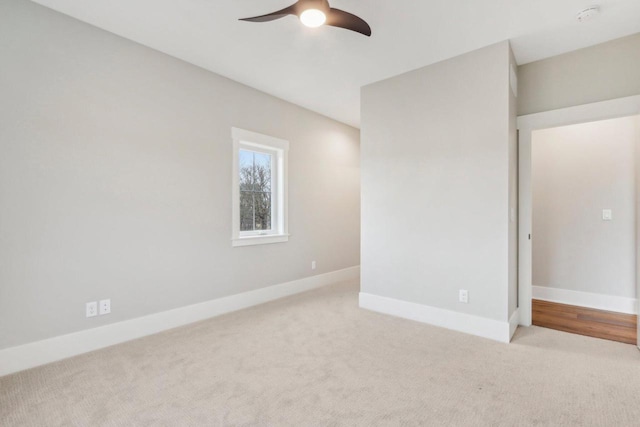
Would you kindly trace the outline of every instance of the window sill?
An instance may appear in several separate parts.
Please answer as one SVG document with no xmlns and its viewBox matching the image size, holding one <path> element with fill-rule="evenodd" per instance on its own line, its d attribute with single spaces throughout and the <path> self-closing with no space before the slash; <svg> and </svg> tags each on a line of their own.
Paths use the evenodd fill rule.
<svg viewBox="0 0 640 427">
<path fill-rule="evenodd" d="M 270 244 L 287 242 L 290 234 L 279 234 L 277 235 L 264 235 L 241 237 L 232 239 L 232 246 L 235 247 L 249 246 L 253 245 Z"/>
</svg>

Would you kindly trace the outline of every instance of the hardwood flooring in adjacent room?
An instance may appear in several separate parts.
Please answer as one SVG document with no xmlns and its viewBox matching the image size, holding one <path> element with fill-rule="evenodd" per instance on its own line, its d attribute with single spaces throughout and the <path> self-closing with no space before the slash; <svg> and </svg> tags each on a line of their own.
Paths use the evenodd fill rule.
<svg viewBox="0 0 640 427">
<path fill-rule="evenodd" d="M 631 344 L 637 344 L 637 316 L 633 315 L 562 304 L 539 300 L 532 300 L 533 314 L 533 325 L 594 337 Z"/>
</svg>

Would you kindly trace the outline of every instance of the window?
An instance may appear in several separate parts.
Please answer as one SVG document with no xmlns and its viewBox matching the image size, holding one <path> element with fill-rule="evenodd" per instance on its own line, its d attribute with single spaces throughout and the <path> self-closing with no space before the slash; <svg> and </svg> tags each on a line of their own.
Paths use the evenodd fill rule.
<svg viewBox="0 0 640 427">
<path fill-rule="evenodd" d="M 233 221 L 232 246 L 242 246 L 284 242 L 288 241 L 287 216 L 287 154 L 289 145 L 287 141 L 236 128 L 232 128 L 233 142 L 233 207 L 232 211 Z"/>
</svg>

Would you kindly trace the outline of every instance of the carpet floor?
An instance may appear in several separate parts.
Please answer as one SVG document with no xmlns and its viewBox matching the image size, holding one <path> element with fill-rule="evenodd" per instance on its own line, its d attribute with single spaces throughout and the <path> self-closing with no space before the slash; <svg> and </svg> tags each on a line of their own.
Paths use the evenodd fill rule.
<svg viewBox="0 0 640 427">
<path fill-rule="evenodd" d="M 510 345 L 358 309 L 358 283 L 342 283 L 172 330 L 5 377 L 0 378 L 0 424 L 6 426 L 130 426 L 147 425 L 170 426 L 375 426 L 523 426 L 527 425 L 578 426 L 640 426 L 640 353 L 635 346 L 535 327 L 519 328 Z"/>
</svg>

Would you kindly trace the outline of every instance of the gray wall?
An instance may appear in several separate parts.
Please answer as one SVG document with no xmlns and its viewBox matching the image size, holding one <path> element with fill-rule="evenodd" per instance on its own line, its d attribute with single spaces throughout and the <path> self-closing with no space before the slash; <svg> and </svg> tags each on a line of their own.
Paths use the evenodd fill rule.
<svg viewBox="0 0 640 427">
<path fill-rule="evenodd" d="M 509 43 L 503 42 L 470 53 L 365 87 L 362 92 L 362 286 L 363 292 L 504 321 L 508 319 L 509 242 Z M 469 289 L 469 304 L 458 303 L 458 289 Z"/>
<path fill-rule="evenodd" d="M 0 307 L 0 348 L 7 347 L 259 288 L 359 264 L 359 132 L 355 129 L 74 20 L 24 0 L 0 1 Z M 231 248 L 231 187 L 232 125 L 290 140 L 290 242 L 282 244 Z M 112 315 L 85 319 L 84 302 L 111 297 Z M 316 272 L 309 269 L 312 259 L 319 263 Z"/>
<path fill-rule="evenodd" d="M 637 117 L 623 118 L 542 130 L 533 132 L 532 149 L 533 208 L 533 285 L 633 298 L 636 296 L 636 150 L 640 140 Z M 602 221 L 602 209 L 613 209 L 613 221 Z"/>
<path fill-rule="evenodd" d="M 522 115 L 640 94 L 640 33 L 634 35 L 521 66 L 519 68 L 519 78 L 520 84 L 518 104 L 518 114 Z"/>
</svg>

